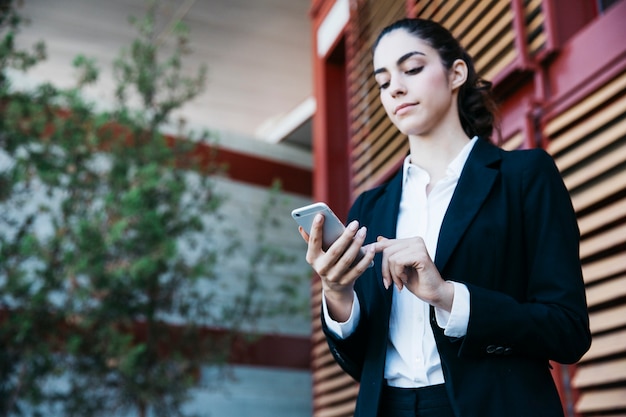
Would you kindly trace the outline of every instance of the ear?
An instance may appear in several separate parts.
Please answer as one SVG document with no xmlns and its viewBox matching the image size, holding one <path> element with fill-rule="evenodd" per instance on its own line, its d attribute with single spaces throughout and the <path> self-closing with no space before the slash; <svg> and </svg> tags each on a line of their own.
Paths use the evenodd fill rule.
<svg viewBox="0 0 626 417">
<path fill-rule="evenodd" d="M 456 89 L 463 85 L 467 81 L 468 73 L 468 69 L 467 65 L 465 61 L 461 59 L 458 59 L 454 61 L 450 70 L 450 84 L 452 89 Z"/>
</svg>

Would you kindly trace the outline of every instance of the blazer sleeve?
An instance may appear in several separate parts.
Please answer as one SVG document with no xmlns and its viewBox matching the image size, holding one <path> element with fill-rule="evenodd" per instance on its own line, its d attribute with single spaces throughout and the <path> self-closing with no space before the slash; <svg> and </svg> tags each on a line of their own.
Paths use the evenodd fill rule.
<svg viewBox="0 0 626 417">
<path fill-rule="evenodd" d="M 355 330 L 351 335 L 344 339 L 338 338 L 329 330 L 324 318 L 323 311 L 321 315 L 322 329 L 325 335 L 330 351 L 338 365 L 356 381 L 360 381 L 363 366 L 367 336 L 367 318 L 363 311 L 361 311 L 359 322 Z M 359 213 L 363 202 L 363 195 L 361 195 L 352 206 L 348 215 L 348 223 L 355 219 L 360 219 Z M 361 301 L 362 293 L 356 285 L 355 290 L 357 296 Z M 360 301 L 362 309 L 364 303 Z"/>
<path fill-rule="evenodd" d="M 506 276 L 495 277 L 496 280 L 520 280 L 526 284 L 521 291 L 508 293 L 486 286 L 467 283 L 470 294 L 470 316 L 467 333 L 461 343 L 459 356 L 517 355 L 552 360 L 563 363 L 575 363 L 588 350 L 591 340 L 584 287 L 579 256 L 579 230 L 569 194 L 551 157 L 542 150 L 526 151 L 521 169 L 516 169 L 518 178 L 512 182 L 502 182 L 516 185 L 509 193 L 519 193 L 519 197 L 511 199 L 521 205 L 521 236 L 515 236 L 518 256 L 524 256 L 516 265 L 524 265 L 524 271 L 509 270 Z"/>
</svg>

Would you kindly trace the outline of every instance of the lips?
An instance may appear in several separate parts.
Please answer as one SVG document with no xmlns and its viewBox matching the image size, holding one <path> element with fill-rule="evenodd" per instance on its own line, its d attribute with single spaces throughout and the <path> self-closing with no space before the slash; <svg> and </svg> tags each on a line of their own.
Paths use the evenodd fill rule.
<svg viewBox="0 0 626 417">
<path fill-rule="evenodd" d="M 394 114 L 399 114 L 397 113 L 402 112 L 403 109 L 417 105 L 419 103 L 403 103 L 394 108 Z"/>
</svg>

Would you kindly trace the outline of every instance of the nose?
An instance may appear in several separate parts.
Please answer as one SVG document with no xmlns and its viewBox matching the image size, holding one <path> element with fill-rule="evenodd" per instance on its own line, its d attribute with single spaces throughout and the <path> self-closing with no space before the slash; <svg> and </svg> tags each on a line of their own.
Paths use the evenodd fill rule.
<svg viewBox="0 0 626 417">
<path fill-rule="evenodd" d="M 388 89 L 392 97 L 396 97 L 404 95 L 406 92 L 406 88 L 400 77 L 395 77 L 390 80 L 390 82 L 389 89 Z"/>
</svg>

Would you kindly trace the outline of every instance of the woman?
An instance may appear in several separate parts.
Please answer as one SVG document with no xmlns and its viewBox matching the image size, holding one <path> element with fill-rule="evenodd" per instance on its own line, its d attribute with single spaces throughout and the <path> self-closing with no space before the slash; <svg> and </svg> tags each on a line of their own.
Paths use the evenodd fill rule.
<svg viewBox="0 0 626 417">
<path fill-rule="evenodd" d="M 405 18 L 384 29 L 373 46 L 374 74 L 386 113 L 395 126 L 409 138 L 410 152 L 398 173 L 387 183 L 360 195 L 350 210 L 347 230 L 326 252 L 321 249 L 323 215 L 317 217 L 309 235 L 300 231 L 308 246 L 306 259 L 323 281 L 323 326 L 332 354 L 342 368 L 361 384 L 354 416 L 512 417 L 563 416 L 562 407 L 549 370 L 549 360 L 565 363 L 577 362 L 591 345 L 583 281 L 578 254 L 579 234 L 569 195 L 551 158 L 543 150 L 503 151 L 489 142 L 494 120 L 488 83 L 478 78 L 471 59 L 447 30 L 432 21 Z M 356 265 L 350 266 L 362 244 L 367 255 Z M 373 258 L 376 266 L 367 268 Z"/>
</svg>

